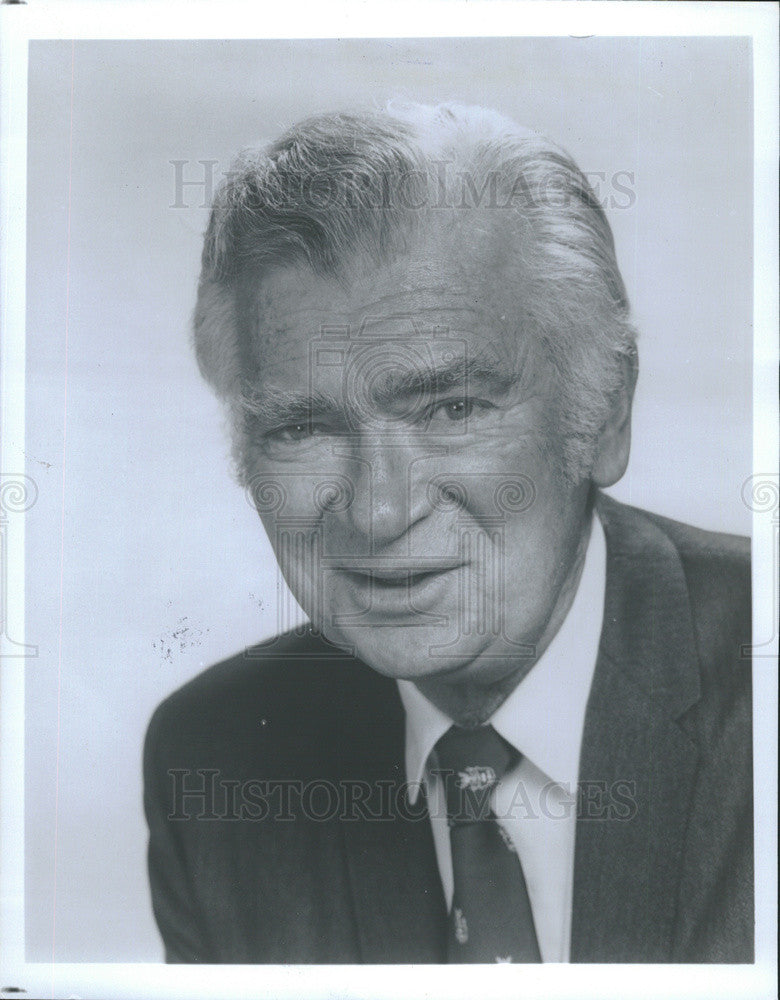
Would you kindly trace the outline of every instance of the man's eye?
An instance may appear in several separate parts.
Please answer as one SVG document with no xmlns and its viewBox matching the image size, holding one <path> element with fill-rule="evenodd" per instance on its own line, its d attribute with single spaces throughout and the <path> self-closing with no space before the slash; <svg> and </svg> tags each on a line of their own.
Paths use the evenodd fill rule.
<svg viewBox="0 0 780 1000">
<path fill-rule="evenodd" d="M 460 397 L 442 401 L 432 406 L 428 412 L 428 421 L 434 421 L 443 417 L 448 421 L 454 423 L 467 421 L 471 417 L 476 418 L 484 412 L 495 408 L 489 401 L 475 399 L 468 397 Z"/>
<path fill-rule="evenodd" d="M 454 400 L 449 400 L 442 404 L 440 408 L 442 413 L 450 420 L 454 422 L 467 419 L 472 413 L 474 409 L 474 401 L 470 399 L 458 399 Z"/>
<path fill-rule="evenodd" d="M 297 423 L 281 429 L 280 435 L 285 438 L 291 440 L 300 440 L 312 435 L 315 429 L 313 425 L 306 423 Z"/>
<path fill-rule="evenodd" d="M 307 422 L 298 422 L 281 427 L 269 432 L 266 436 L 266 439 L 272 442 L 294 443 L 307 440 L 319 432 L 321 429 L 319 425 Z"/>
</svg>

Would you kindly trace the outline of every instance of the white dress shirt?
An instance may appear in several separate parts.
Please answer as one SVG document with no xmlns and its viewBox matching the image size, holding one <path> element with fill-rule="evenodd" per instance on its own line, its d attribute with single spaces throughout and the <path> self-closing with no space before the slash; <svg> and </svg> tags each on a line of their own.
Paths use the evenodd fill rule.
<svg viewBox="0 0 780 1000">
<path fill-rule="evenodd" d="M 595 515 L 576 597 L 562 625 L 537 663 L 488 721 L 493 727 L 523 755 L 518 766 L 504 776 L 493 794 L 493 811 L 518 852 L 528 889 L 542 961 L 563 962 L 569 961 L 576 816 L 576 800 L 580 750 L 586 706 L 596 661 L 602 625 L 606 574 L 606 544 L 600 520 Z M 417 799 L 419 783 L 425 783 L 436 855 L 448 909 L 453 893 L 451 850 L 443 787 L 440 778 L 431 772 L 436 760 L 429 760 L 435 744 L 452 724 L 452 720 L 428 700 L 411 681 L 397 681 L 406 716 L 406 769 L 412 803 Z"/>
</svg>

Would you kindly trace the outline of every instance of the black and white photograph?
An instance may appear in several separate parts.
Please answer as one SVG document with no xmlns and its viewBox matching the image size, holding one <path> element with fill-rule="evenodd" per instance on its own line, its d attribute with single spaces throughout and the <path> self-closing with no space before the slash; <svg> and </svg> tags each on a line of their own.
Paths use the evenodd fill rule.
<svg viewBox="0 0 780 1000">
<path fill-rule="evenodd" d="M 117 4 L 117 20 L 62 3 L 75 20 L 42 16 L 3 6 L 3 299 L 0 620 L 3 996 L 212 996 L 772 996 L 776 985 L 777 413 L 777 82 L 776 4 L 420 3 L 418 15 L 383 4 L 373 31 L 347 6 L 267 25 L 226 12 L 173 18 L 174 4 Z"/>
</svg>

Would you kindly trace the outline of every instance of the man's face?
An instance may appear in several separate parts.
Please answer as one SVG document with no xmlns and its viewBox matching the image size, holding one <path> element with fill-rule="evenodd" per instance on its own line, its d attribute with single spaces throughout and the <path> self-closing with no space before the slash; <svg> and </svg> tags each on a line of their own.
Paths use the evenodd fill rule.
<svg viewBox="0 0 780 1000">
<path fill-rule="evenodd" d="M 347 283 L 320 277 L 305 267 L 279 269 L 268 274 L 254 293 L 257 326 L 250 380 L 258 407 L 248 445 L 250 485 L 286 581 L 317 629 L 384 675 L 414 679 L 497 680 L 532 662 L 565 595 L 585 521 L 587 484 L 566 484 L 552 378 L 538 354 L 517 332 L 516 294 L 501 267 L 506 253 L 485 238 L 467 243 L 452 232 L 387 267 L 354 273 Z"/>
</svg>

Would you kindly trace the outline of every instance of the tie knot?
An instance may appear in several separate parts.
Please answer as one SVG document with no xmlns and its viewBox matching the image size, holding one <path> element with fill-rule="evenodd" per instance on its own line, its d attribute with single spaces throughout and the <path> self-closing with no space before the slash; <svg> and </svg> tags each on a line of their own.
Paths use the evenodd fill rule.
<svg viewBox="0 0 780 1000">
<path fill-rule="evenodd" d="M 492 791 L 515 760 L 517 753 L 491 726 L 482 726 L 475 729 L 466 729 L 453 725 L 436 744 L 438 770 L 445 787 L 448 817 L 451 825 L 474 822 L 491 816 L 490 801 Z"/>
</svg>

